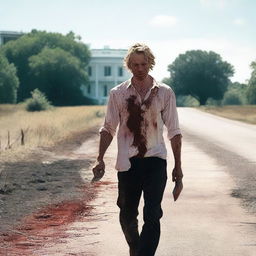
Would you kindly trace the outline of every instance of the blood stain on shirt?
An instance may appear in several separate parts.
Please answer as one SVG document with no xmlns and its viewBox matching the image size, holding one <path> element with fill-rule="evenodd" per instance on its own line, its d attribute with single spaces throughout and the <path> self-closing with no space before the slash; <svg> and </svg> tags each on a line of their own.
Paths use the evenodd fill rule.
<svg viewBox="0 0 256 256">
<path fill-rule="evenodd" d="M 144 119 L 143 115 L 145 111 L 141 109 L 141 106 L 137 103 L 136 102 L 136 97 L 135 95 L 131 95 L 127 100 L 127 110 L 129 114 L 129 116 L 127 122 L 127 126 L 129 129 L 132 134 L 133 132 L 134 138 L 133 143 L 132 145 L 138 148 L 139 153 L 135 156 L 138 157 L 144 157 L 144 156 L 147 151 L 147 143 L 145 134 L 143 134 L 142 129 Z"/>
</svg>

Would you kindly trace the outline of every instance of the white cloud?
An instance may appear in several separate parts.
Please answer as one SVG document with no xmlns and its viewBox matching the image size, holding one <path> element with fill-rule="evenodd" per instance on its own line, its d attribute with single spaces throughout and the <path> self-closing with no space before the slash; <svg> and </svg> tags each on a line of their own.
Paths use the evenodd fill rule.
<svg viewBox="0 0 256 256">
<path fill-rule="evenodd" d="M 158 15 L 154 17 L 153 17 L 150 22 L 150 25 L 154 27 L 164 27 L 164 28 L 168 27 L 172 27 L 176 25 L 178 21 L 176 17 L 172 16 L 162 15 Z"/>
<path fill-rule="evenodd" d="M 246 23 L 244 19 L 238 18 L 233 20 L 233 24 L 240 26 L 244 25 Z"/>
</svg>

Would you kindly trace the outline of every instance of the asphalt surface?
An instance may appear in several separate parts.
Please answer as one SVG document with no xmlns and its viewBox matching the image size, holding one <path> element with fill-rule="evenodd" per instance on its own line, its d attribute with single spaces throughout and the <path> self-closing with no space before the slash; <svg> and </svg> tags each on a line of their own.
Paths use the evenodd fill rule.
<svg viewBox="0 0 256 256">
<path fill-rule="evenodd" d="M 231 191 L 232 196 L 242 199 L 242 204 L 247 208 L 245 209 L 255 214 L 256 214 L 256 138 L 256 125 L 247 124 L 242 122 L 231 120 L 206 113 L 190 108 L 180 108 L 179 110 L 181 127 L 187 140 L 211 157 L 215 159 L 219 165 L 225 168 L 235 182 L 235 184 Z"/>
<path fill-rule="evenodd" d="M 169 156 L 168 160 L 169 178 L 163 200 L 162 234 L 156 256 L 256 256 L 256 237 L 255 190 L 255 167 L 256 157 L 255 153 L 256 126 L 248 125 L 207 114 L 194 109 L 183 108 L 178 110 L 183 134 L 182 164 L 184 175 L 184 189 L 178 201 L 174 202 L 171 193 L 174 185 L 171 181 L 171 174 L 173 163 L 173 159 L 169 142 L 167 141 Z M 117 191 L 117 182 L 116 173 L 114 169 L 116 153 L 116 141 L 113 141 L 105 156 L 106 166 L 106 174 L 102 181 L 97 198 L 91 202 L 93 210 L 86 221 L 72 223 L 67 232 L 74 235 L 59 243 L 38 251 L 38 255 L 65 255 L 128 256 L 128 249 L 119 225 L 118 216 L 118 209 L 116 205 Z M 98 138 L 92 138 L 87 141 L 74 153 L 83 157 L 92 159 L 96 157 L 98 146 Z M 142 211 L 143 199 L 140 206 L 139 222 L 142 226 Z"/>
</svg>

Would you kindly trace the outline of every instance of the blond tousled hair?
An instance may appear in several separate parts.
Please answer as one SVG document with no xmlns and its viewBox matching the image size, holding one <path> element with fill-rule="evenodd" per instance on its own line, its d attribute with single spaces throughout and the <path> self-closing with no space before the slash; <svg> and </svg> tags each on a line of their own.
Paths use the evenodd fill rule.
<svg viewBox="0 0 256 256">
<path fill-rule="evenodd" d="M 129 49 L 127 54 L 125 58 L 124 59 L 124 64 L 126 68 L 130 70 L 130 59 L 132 54 L 135 53 L 140 54 L 144 54 L 144 55 L 147 59 L 150 65 L 149 64 L 149 69 L 152 70 L 155 64 L 155 57 L 150 49 L 147 45 L 139 43 L 136 43 Z"/>
</svg>

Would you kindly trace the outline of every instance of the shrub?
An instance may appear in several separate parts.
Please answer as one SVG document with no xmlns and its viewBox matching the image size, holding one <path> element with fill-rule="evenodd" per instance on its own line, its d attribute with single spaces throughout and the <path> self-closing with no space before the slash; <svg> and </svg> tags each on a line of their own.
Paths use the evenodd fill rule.
<svg viewBox="0 0 256 256">
<path fill-rule="evenodd" d="M 212 98 L 208 98 L 207 102 L 206 100 L 206 105 L 209 106 L 222 106 L 222 100 L 217 100 Z"/>
<path fill-rule="evenodd" d="M 228 90 L 224 95 L 222 103 L 224 104 L 222 105 L 240 105 L 244 104 L 245 100 L 242 95 L 238 91 L 234 90 Z"/>
<path fill-rule="evenodd" d="M 199 105 L 198 99 L 197 101 L 194 97 L 193 97 L 189 95 L 187 96 L 182 95 L 178 95 L 177 97 L 176 95 L 176 103 L 178 107 L 194 107 Z"/>
<path fill-rule="evenodd" d="M 51 108 L 52 108 L 51 104 L 47 99 L 45 95 L 38 89 L 34 89 L 31 93 L 32 97 L 26 100 L 25 102 L 26 110 L 31 112 L 36 111 L 40 111 L 47 110 Z"/>
</svg>

